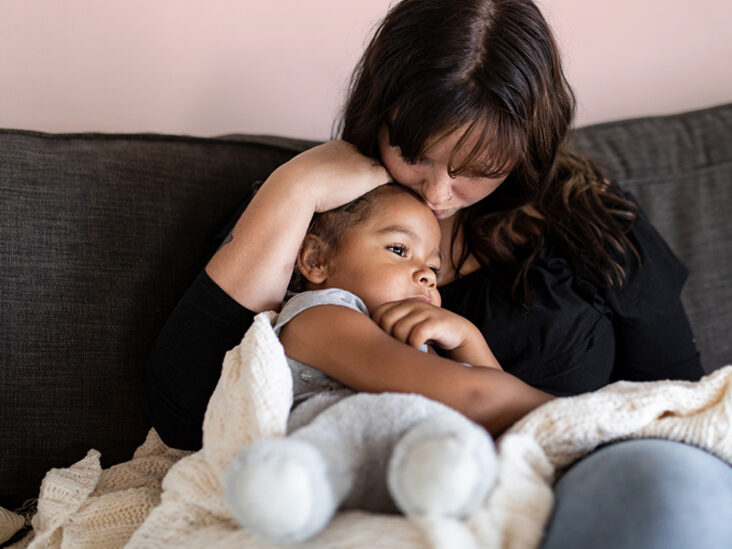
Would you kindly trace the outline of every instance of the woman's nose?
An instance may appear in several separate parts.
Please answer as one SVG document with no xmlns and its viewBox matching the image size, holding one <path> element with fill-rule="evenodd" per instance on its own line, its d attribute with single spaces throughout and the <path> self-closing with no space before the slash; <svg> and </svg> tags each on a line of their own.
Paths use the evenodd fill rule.
<svg viewBox="0 0 732 549">
<path fill-rule="evenodd" d="M 437 175 L 423 182 L 422 187 L 422 195 L 425 201 L 432 206 L 437 206 L 445 203 L 450 199 L 452 192 L 451 190 L 453 181 L 446 172 L 445 173 Z"/>
</svg>

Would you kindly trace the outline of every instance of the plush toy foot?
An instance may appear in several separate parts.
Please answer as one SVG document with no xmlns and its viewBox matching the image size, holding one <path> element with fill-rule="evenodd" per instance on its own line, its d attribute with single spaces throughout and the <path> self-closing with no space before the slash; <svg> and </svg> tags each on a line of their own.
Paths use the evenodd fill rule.
<svg viewBox="0 0 732 549">
<path fill-rule="evenodd" d="M 260 439 L 247 446 L 231 464 L 225 478 L 225 493 L 235 517 L 244 527 L 265 540 L 277 543 L 290 543 L 307 539 L 323 529 L 331 519 L 336 507 L 335 499 L 329 485 L 325 462 L 319 452 L 312 446 L 304 442 L 285 438 L 272 439 Z"/>
<path fill-rule="evenodd" d="M 407 516 L 421 516 L 462 518 L 480 506 L 495 482 L 497 463 L 494 445 L 488 433 L 476 425 L 449 417 L 428 420 L 415 426 L 397 443 L 390 459 L 387 482 L 392 497 L 401 511 Z"/>
</svg>

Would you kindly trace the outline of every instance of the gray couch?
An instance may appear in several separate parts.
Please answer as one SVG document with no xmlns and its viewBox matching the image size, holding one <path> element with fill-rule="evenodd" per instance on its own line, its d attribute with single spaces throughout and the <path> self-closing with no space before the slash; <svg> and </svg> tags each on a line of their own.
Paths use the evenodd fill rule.
<svg viewBox="0 0 732 549">
<path fill-rule="evenodd" d="M 150 427 L 146 402 L 145 365 L 153 340 L 169 312 L 210 255 L 214 236 L 221 223 L 248 193 L 249 185 L 313 142 L 274 137 L 234 136 L 212 139 L 162 135 L 48 134 L 4 129 L 0 134 L 0 389 L 0 506 L 12 509 L 37 494 L 41 479 L 48 468 L 67 466 L 84 456 L 89 447 L 102 451 L 104 467 L 130 458 Z M 577 146 L 600 160 L 608 175 L 636 196 L 676 253 L 685 261 L 691 273 L 683 295 L 707 372 L 732 361 L 732 150 L 732 108 L 732 104 L 678 115 L 622 121 L 583 128 L 574 137 Z"/>
</svg>

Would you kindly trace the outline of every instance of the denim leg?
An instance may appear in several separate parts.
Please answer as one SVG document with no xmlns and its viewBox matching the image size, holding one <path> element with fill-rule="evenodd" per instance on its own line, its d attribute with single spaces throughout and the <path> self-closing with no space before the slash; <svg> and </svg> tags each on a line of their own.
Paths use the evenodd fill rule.
<svg viewBox="0 0 732 549">
<path fill-rule="evenodd" d="M 732 467 L 709 453 L 688 445 L 659 439 L 644 439 L 618 443 L 605 447 L 582 459 L 568 470 L 555 486 L 555 506 L 541 549 L 620 549 L 631 548 L 654 549 L 732 549 Z"/>
</svg>

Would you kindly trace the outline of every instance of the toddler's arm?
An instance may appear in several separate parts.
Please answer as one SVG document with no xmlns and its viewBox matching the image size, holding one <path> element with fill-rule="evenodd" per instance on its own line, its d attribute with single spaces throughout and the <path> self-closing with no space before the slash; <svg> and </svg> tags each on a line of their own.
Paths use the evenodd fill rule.
<svg viewBox="0 0 732 549">
<path fill-rule="evenodd" d="M 305 310 L 292 319 L 279 334 L 288 357 L 313 366 L 357 391 L 417 393 L 450 406 L 484 427 L 494 435 L 498 435 L 527 413 L 554 397 L 533 388 L 512 375 L 493 368 L 467 368 L 455 361 L 419 351 L 389 335 L 370 318 L 355 310 L 335 305 L 322 305 Z"/>
</svg>

